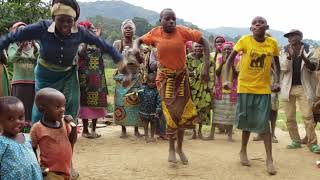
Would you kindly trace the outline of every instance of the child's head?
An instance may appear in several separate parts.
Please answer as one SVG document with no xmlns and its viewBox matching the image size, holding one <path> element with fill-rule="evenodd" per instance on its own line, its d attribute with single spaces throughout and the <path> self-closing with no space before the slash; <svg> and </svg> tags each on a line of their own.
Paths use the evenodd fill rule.
<svg viewBox="0 0 320 180">
<path fill-rule="evenodd" d="M 55 23 L 55 28 L 63 35 L 68 35 L 71 33 L 71 29 L 75 26 L 75 22 L 78 20 L 80 13 L 80 9 L 79 5 L 76 0 L 53 0 L 52 3 L 51 14 L 53 19 Z"/>
<path fill-rule="evenodd" d="M 43 88 L 36 94 L 35 98 L 35 102 L 40 112 L 43 113 L 43 119 L 47 121 L 60 121 L 63 117 L 65 110 L 66 101 L 65 97 L 62 93 L 55 89 L 51 88 Z"/>
<path fill-rule="evenodd" d="M 175 31 L 176 25 L 176 16 L 173 10 L 169 8 L 165 8 L 167 9 L 162 10 L 160 14 L 160 20 L 159 20 L 162 26 L 164 31 L 167 33 L 171 33 Z"/>
<path fill-rule="evenodd" d="M 269 27 L 265 18 L 260 16 L 255 17 L 253 20 L 252 20 L 250 29 L 252 32 L 254 36 L 259 37 L 265 37 L 265 35 L 266 31 L 270 28 Z"/>
<path fill-rule="evenodd" d="M 149 88 L 155 88 L 156 86 L 155 82 L 156 80 L 156 74 L 155 73 L 151 73 L 147 75 L 147 84 Z"/>
<path fill-rule="evenodd" d="M 21 132 L 23 128 L 25 123 L 24 110 L 24 106 L 22 102 L 17 98 L 12 96 L 7 96 L 3 97 L 0 97 L 0 125 L 3 131 L 3 135 L 10 137 L 14 137 L 19 133 Z"/>
</svg>

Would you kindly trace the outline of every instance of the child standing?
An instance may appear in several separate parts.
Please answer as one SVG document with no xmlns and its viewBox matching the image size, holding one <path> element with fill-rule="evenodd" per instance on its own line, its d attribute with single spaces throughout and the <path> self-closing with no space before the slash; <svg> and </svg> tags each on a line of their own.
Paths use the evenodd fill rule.
<svg viewBox="0 0 320 180">
<path fill-rule="evenodd" d="M 155 142 L 155 138 L 154 138 L 156 122 L 159 118 L 161 111 L 161 100 L 158 92 L 155 85 L 156 75 L 152 73 L 151 73 L 147 75 L 147 85 L 142 86 L 142 92 L 139 92 L 140 106 L 140 110 L 139 114 L 144 126 L 145 135 L 145 139 L 147 143 L 150 142 Z M 149 122 L 151 125 L 151 137 L 149 140 L 148 130 Z"/>
<path fill-rule="evenodd" d="M 22 133 L 20 133 L 24 126 L 25 121 L 24 116 L 24 107 L 22 102 L 18 98 L 9 96 L 0 97 L 0 125 L 3 129 L 3 133 L 0 137 L 0 180 L 13 180 L 17 179 L 30 180 L 42 180 L 42 175 L 41 170 L 36 157 L 33 152 L 30 137 Z"/>
<path fill-rule="evenodd" d="M 70 123 L 72 120 L 71 116 L 64 117 L 65 110 L 66 100 L 63 94 L 55 89 L 49 88 L 44 88 L 39 91 L 36 95 L 35 100 L 36 105 L 43 115 L 42 119 L 33 126 L 30 133 L 32 140 L 32 146 L 35 152 L 39 146 L 40 150 L 40 163 L 43 168 L 46 169 L 48 168 L 48 172 L 44 179 L 50 179 L 52 178 L 70 180 L 71 169 L 72 151 L 73 144 L 75 143 L 77 136 L 77 132 L 75 124 L 72 122 Z"/>
<path fill-rule="evenodd" d="M 250 30 L 252 31 L 253 35 L 245 35 L 236 44 L 233 51 L 227 61 L 227 68 L 225 76 L 226 77 L 225 84 L 225 88 L 229 89 L 228 83 L 229 75 L 228 73 L 236 55 L 240 52 L 242 52 L 242 57 L 240 61 L 240 72 L 238 78 L 238 95 L 236 115 L 236 127 L 242 130 L 242 142 L 240 154 L 240 159 L 243 166 L 251 166 L 247 156 L 247 146 L 251 131 L 260 134 L 264 141 L 267 157 L 266 163 L 267 167 L 267 172 L 271 175 L 275 175 L 276 171 L 273 165 L 272 150 L 270 127 L 269 123 L 271 107 L 271 96 L 270 98 L 271 90 L 270 85 L 271 83 L 270 74 L 272 59 L 274 59 L 276 75 L 275 84 L 273 85 L 275 92 L 280 90 L 279 83 L 280 64 L 279 63 L 279 53 L 278 44 L 276 40 L 270 37 L 265 36 L 266 31 L 269 27 L 264 17 L 255 17 L 251 24 Z"/>
</svg>

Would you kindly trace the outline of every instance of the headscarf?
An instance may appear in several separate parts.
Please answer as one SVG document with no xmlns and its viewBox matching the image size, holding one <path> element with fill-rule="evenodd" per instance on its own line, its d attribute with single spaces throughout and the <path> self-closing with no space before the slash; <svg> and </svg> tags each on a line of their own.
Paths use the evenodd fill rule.
<svg viewBox="0 0 320 180">
<path fill-rule="evenodd" d="M 71 8 L 75 11 L 75 15 L 74 20 L 77 21 L 80 15 L 80 7 L 77 1 L 78 0 L 53 0 L 51 4 L 52 7 L 50 8 L 54 8 L 55 4 L 60 4 L 58 3 L 65 5 L 65 6 L 69 6 Z M 57 14 L 51 10 L 52 17 L 53 16 L 58 15 L 60 14 Z M 68 15 L 70 14 L 65 14 Z"/>
<path fill-rule="evenodd" d="M 127 19 L 123 21 L 121 25 L 121 29 L 122 35 L 124 33 L 124 29 L 126 25 L 128 25 L 132 27 L 134 34 L 136 30 L 136 27 L 134 23 L 131 19 Z"/>
<path fill-rule="evenodd" d="M 222 49 L 222 44 L 221 46 L 217 46 L 216 44 L 216 40 L 219 38 L 221 38 L 225 41 L 223 42 L 226 42 L 226 39 L 222 36 L 217 36 L 214 40 L 214 44 L 215 48 L 219 50 L 221 53 Z"/>
<path fill-rule="evenodd" d="M 234 43 L 229 41 L 226 42 L 222 44 L 222 49 L 221 50 L 223 51 L 226 45 L 227 47 L 227 45 L 231 46 L 232 49 L 234 47 Z"/>
<path fill-rule="evenodd" d="M 94 28 L 94 26 L 91 22 L 87 21 L 83 21 L 78 23 L 80 24 L 78 25 L 85 27 L 87 29 Z"/>
<path fill-rule="evenodd" d="M 53 16 L 62 15 L 66 15 L 70 16 L 74 18 L 76 17 L 76 11 L 70 6 L 60 3 L 58 3 L 54 4 L 51 8 L 51 13 Z"/>
<path fill-rule="evenodd" d="M 193 49 L 193 42 L 192 41 L 188 41 L 187 43 L 186 41 L 186 48 L 189 49 Z"/>
</svg>

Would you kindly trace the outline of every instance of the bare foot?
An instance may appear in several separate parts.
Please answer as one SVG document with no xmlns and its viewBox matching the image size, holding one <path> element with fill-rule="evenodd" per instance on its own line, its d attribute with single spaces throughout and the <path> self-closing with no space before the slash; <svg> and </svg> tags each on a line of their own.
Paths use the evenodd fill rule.
<svg viewBox="0 0 320 180">
<path fill-rule="evenodd" d="M 149 143 L 156 142 L 156 139 L 153 137 L 149 138 L 151 139 L 146 140 L 148 144 Z"/>
<path fill-rule="evenodd" d="M 134 135 L 138 138 L 144 137 L 138 132 L 135 132 Z"/>
<path fill-rule="evenodd" d="M 180 159 L 184 165 L 187 165 L 188 164 L 188 160 L 186 156 L 183 151 L 176 151 L 180 158 Z"/>
<path fill-rule="evenodd" d="M 267 172 L 271 175 L 276 175 L 277 173 L 277 172 L 274 167 L 273 165 L 273 161 L 271 160 L 272 161 L 267 161 Z"/>
<path fill-rule="evenodd" d="M 169 150 L 169 153 L 168 162 L 175 163 L 177 163 L 176 154 L 175 156 L 175 151 L 173 150 Z"/>
<path fill-rule="evenodd" d="M 145 136 L 145 139 L 146 143 L 149 143 L 149 137 L 147 136 Z"/>
<path fill-rule="evenodd" d="M 209 136 L 203 139 L 206 140 L 214 140 L 215 139 L 214 135 L 211 135 Z"/>
<path fill-rule="evenodd" d="M 199 139 L 203 139 L 203 137 L 202 133 L 198 133 L 198 137 Z"/>
<path fill-rule="evenodd" d="M 228 139 L 229 142 L 234 142 L 233 138 L 229 136 Z"/>
<path fill-rule="evenodd" d="M 246 153 L 240 151 L 239 156 L 240 154 L 240 160 L 242 165 L 245 166 L 246 166 L 250 167 L 251 165 L 250 161 L 249 161 Z"/>
<path fill-rule="evenodd" d="M 124 139 L 127 138 L 128 138 L 128 137 L 127 133 L 123 132 L 122 132 L 120 136 L 120 138 Z"/>
<path fill-rule="evenodd" d="M 197 137 L 196 133 L 192 133 L 192 136 L 188 139 L 191 140 L 197 139 Z"/>
</svg>

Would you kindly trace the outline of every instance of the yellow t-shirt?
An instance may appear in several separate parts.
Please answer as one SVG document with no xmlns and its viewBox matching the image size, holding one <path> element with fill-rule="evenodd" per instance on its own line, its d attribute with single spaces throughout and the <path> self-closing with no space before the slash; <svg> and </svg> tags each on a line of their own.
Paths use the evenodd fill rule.
<svg viewBox="0 0 320 180">
<path fill-rule="evenodd" d="M 252 35 L 245 35 L 238 41 L 234 48 L 234 50 L 238 52 L 242 52 L 242 56 L 240 62 L 240 72 L 238 78 L 238 93 L 261 94 L 271 94 L 270 83 L 271 85 L 270 73 L 272 60 L 274 56 L 279 56 L 279 51 L 278 44 L 276 40 L 270 37 L 266 37 L 265 41 L 261 43 L 255 40 Z"/>
</svg>

